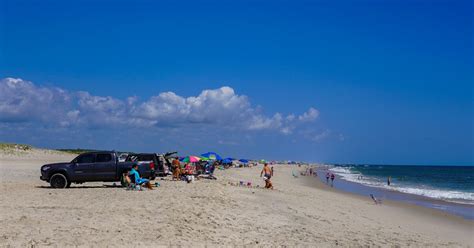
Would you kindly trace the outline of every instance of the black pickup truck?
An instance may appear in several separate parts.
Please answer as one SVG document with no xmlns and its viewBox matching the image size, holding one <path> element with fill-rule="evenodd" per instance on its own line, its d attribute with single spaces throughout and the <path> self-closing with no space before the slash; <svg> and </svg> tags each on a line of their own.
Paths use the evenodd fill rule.
<svg viewBox="0 0 474 248">
<path fill-rule="evenodd" d="M 41 166 L 41 175 L 40 179 L 50 183 L 51 187 L 56 188 L 64 188 L 69 187 L 73 183 L 95 182 L 99 181 L 108 182 L 114 182 L 122 180 L 123 173 L 127 172 L 136 162 L 119 162 L 117 153 L 106 151 L 104 152 L 91 152 L 81 154 L 70 162 L 48 164 Z M 155 172 L 154 163 L 138 163 L 140 175 L 144 178 L 155 179 Z"/>
</svg>

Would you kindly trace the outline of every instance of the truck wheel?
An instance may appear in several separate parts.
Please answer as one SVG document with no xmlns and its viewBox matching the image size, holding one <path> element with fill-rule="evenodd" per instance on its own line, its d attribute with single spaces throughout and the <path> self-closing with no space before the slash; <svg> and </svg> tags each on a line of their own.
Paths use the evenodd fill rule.
<svg viewBox="0 0 474 248">
<path fill-rule="evenodd" d="M 66 176 L 60 173 L 55 173 L 57 174 L 53 174 L 50 179 L 50 184 L 52 188 L 66 188 L 70 183 L 66 177 Z"/>
</svg>

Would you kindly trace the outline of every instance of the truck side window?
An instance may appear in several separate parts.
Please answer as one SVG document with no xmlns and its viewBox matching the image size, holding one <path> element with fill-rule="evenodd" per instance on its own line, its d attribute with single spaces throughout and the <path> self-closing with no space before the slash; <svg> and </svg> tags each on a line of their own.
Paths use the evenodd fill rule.
<svg viewBox="0 0 474 248">
<path fill-rule="evenodd" d="M 111 154 L 105 153 L 103 154 L 97 154 L 96 158 L 96 162 L 100 163 L 101 162 L 108 162 L 112 160 L 112 158 Z"/>
<path fill-rule="evenodd" d="M 154 161 L 154 156 L 152 155 L 141 155 L 138 157 L 138 161 Z"/>
<path fill-rule="evenodd" d="M 94 163 L 95 158 L 94 154 L 84 154 L 77 158 L 77 163 L 81 164 L 84 163 Z"/>
</svg>

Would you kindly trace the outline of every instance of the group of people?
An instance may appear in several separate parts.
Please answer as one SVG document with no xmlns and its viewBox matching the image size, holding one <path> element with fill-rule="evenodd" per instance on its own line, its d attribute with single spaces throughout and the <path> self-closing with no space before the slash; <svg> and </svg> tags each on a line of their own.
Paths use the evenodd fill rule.
<svg viewBox="0 0 474 248">
<path fill-rule="evenodd" d="M 138 169 L 138 165 L 134 164 L 131 169 L 123 174 L 123 183 L 128 186 L 133 185 L 138 186 L 142 186 L 148 189 L 152 190 L 153 188 L 151 184 L 149 179 L 143 178 L 140 175 Z M 193 176 L 195 172 L 193 167 L 190 163 L 186 163 L 184 167 L 181 167 L 181 163 L 178 159 L 174 159 L 171 164 L 172 166 L 172 180 L 185 180 L 189 182 L 188 176 Z M 270 167 L 268 163 L 265 163 L 260 175 L 264 179 L 265 183 L 265 188 L 269 189 L 273 189 L 273 185 L 270 179 L 274 176 L 274 171 L 273 167 Z M 205 166 L 205 170 L 212 179 L 215 168 L 219 165 L 217 161 L 209 161 Z"/>
<path fill-rule="evenodd" d="M 193 178 L 196 173 L 195 169 L 196 168 L 190 164 L 192 163 L 186 163 L 182 168 L 180 162 L 177 158 L 172 161 L 172 180 L 185 180 L 188 182 L 192 181 Z M 210 179 L 214 179 L 213 174 L 215 169 L 218 165 L 218 161 L 207 161 L 204 166 L 204 172 L 209 175 Z"/>
</svg>

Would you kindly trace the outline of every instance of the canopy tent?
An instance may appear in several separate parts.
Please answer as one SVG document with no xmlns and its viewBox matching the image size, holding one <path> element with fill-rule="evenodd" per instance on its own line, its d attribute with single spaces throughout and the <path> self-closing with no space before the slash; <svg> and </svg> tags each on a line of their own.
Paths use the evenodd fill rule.
<svg viewBox="0 0 474 248">
<path fill-rule="evenodd" d="M 222 157 L 216 153 L 214 152 L 210 152 L 206 153 L 200 155 L 203 157 L 205 157 L 210 159 L 211 160 L 222 160 Z"/>
</svg>

